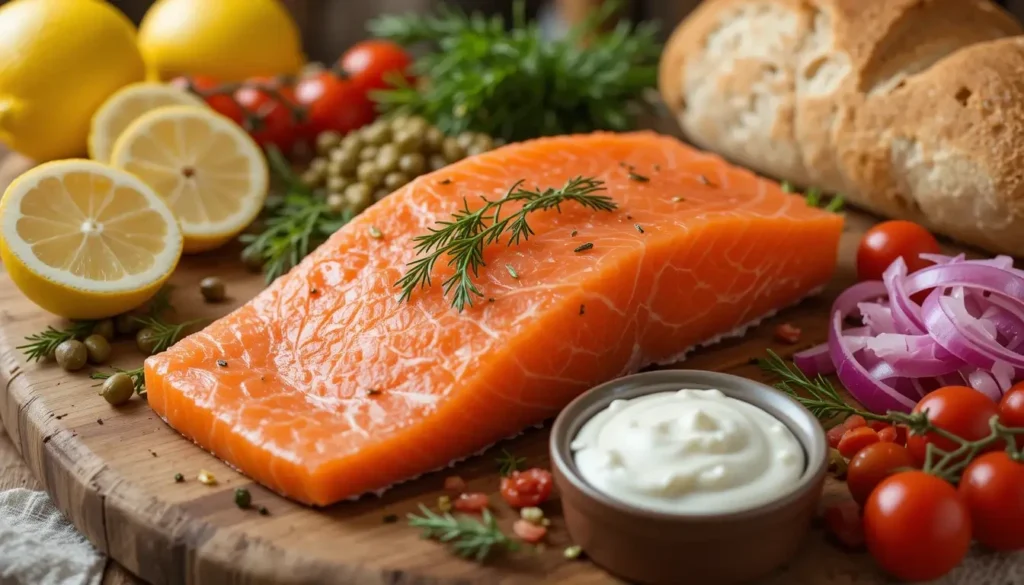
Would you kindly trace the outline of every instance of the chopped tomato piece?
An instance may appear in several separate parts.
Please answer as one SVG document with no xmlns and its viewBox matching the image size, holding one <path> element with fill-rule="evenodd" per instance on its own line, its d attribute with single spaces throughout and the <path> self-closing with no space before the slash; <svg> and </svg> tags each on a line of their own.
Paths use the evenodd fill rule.
<svg viewBox="0 0 1024 585">
<path fill-rule="evenodd" d="M 837 447 L 840 453 L 848 459 L 854 457 L 860 450 L 869 445 L 879 442 L 880 438 L 878 433 L 869 427 L 860 427 L 847 430 L 843 435 Z"/>
<path fill-rule="evenodd" d="M 478 493 L 463 493 L 453 503 L 455 509 L 461 512 L 473 513 L 477 513 L 481 512 L 488 507 L 489 501 L 486 494 L 477 492 Z"/>
<path fill-rule="evenodd" d="M 844 501 L 844 502 L 827 506 L 824 511 L 824 519 L 827 531 L 832 536 L 843 546 L 853 549 L 861 548 L 865 544 L 863 525 L 859 512 L 858 505 L 852 501 Z"/>
<path fill-rule="evenodd" d="M 868 423 L 869 427 L 878 432 L 883 430 L 892 426 L 891 424 L 884 421 L 873 420 Z"/>
<path fill-rule="evenodd" d="M 882 442 L 896 443 L 898 440 L 898 433 L 897 429 L 893 426 L 889 426 L 878 431 L 879 440 Z"/>
<path fill-rule="evenodd" d="M 837 448 L 843 436 L 847 430 L 842 424 L 840 424 L 828 430 L 826 434 L 830 448 Z"/>
<path fill-rule="evenodd" d="M 448 476 L 444 482 L 444 490 L 449 492 L 461 494 L 466 491 L 466 483 L 460 476 Z"/>
<path fill-rule="evenodd" d="M 501 478 L 500 491 L 502 496 L 511 507 L 518 508 L 533 506 L 538 506 L 549 498 L 553 488 L 553 479 L 551 473 L 542 469 L 534 468 L 524 471 L 514 471 L 508 476 Z"/>
<path fill-rule="evenodd" d="M 802 333 L 801 329 L 794 326 L 788 323 L 785 323 L 778 326 L 775 331 L 775 337 L 779 340 L 786 343 L 793 344 L 798 343 Z"/>
<path fill-rule="evenodd" d="M 528 543 L 534 544 L 543 540 L 547 533 L 547 527 L 540 525 L 534 524 L 526 520 L 520 519 L 513 524 L 513 533 L 522 540 Z"/>
<path fill-rule="evenodd" d="M 867 426 L 869 426 L 867 422 L 863 416 L 856 414 L 854 414 L 847 417 L 842 426 L 847 430 Z M 874 428 L 873 424 L 870 428 Z"/>
</svg>

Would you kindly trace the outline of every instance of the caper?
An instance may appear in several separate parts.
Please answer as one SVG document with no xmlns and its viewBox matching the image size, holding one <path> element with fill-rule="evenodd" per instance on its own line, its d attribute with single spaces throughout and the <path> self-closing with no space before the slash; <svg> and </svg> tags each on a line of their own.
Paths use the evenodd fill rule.
<svg viewBox="0 0 1024 585">
<path fill-rule="evenodd" d="M 364 140 L 371 145 L 382 145 L 391 140 L 392 132 L 390 126 L 384 123 L 378 122 L 367 127 L 362 131 Z"/>
<path fill-rule="evenodd" d="M 226 297 L 226 289 L 224 283 L 220 277 L 211 276 L 202 279 L 199 284 L 200 292 L 206 302 L 215 303 L 223 301 Z"/>
<path fill-rule="evenodd" d="M 115 327 L 112 319 L 103 319 L 95 324 L 92 330 L 92 334 L 100 335 L 109 341 L 114 339 L 115 335 Z"/>
<path fill-rule="evenodd" d="M 419 116 L 411 116 L 407 121 L 405 125 L 405 131 L 412 132 L 422 136 L 429 126 L 429 125 L 425 119 Z"/>
<path fill-rule="evenodd" d="M 246 247 L 241 254 L 241 260 L 246 269 L 252 272 L 260 272 L 263 267 L 263 258 L 261 252 L 253 248 Z"/>
<path fill-rule="evenodd" d="M 102 385 L 100 394 L 108 403 L 114 406 L 119 406 L 128 402 L 134 393 L 134 384 L 130 376 L 121 372 L 117 372 L 106 379 Z"/>
<path fill-rule="evenodd" d="M 439 154 L 432 154 L 429 159 L 429 167 L 431 171 L 435 171 L 443 168 L 448 165 L 448 162 L 443 155 Z"/>
<path fill-rule="evenodd" d="M 357 153 L 349 153 L 352 155 L 338 160 L 332 160 L 328 165 L 328 177 L 335 177 L 350 176 L 354 174 L 359 162 Z"/>
<path fill-rule="evenodd" d="M 409 121 L 409 117 L 405 116 L 397 116 L 390 120 L 390 125 L 393 132 L 396 132 L 404 129 Z"/>
<path fill-rule="evenodd" d="M 467 150 L 467 156 L 474 156 L 488 151 L 489 150 L 478 143 L 472 143 Z"/>
<path fill-rule="evenodd" d="M 422 174 L 426 168 L 426 160 L 422 153 L 409 153 L 401 156 L 398 162 L 398 169 L 409 176 L 416 177 Z"/>
<path fill-rule="evenodd" d="M 361 163 L 357 169 L 357 176 L 360 181 L 367 184 L 368 186 L 375 187 L 380 183 L 383 177 L 383 173 L 374 162 L 366 161 Z"/>
<path fill-rule="evenodd" d="M 95 364 L 102 364 L 109 360 L 112 351 L 109 341 L 104 337 L 94 333 L 84 339 L 83 344 L 86 349 L 88 362 Z"/>
<path fill-rule="evenodd" d="M 135 316 L 129 313 L 127 313 L 116 316 L 114 321 L 116 330 L 118 334 L 126 335 L 134 333 L 139 329 L 140 325 Z"/>
<path fill-rule="evenodd" d="M 315 170 L 319 172 L 326 172 L 329 160 L 328 160 L 326 152 L 325 155 L 314 158 L 310 162 L 308 168 Z"/>
<path fill-rule="evenodd" d="M 465 157 L 465 151 L 464 147 L 460 145 L 456 139 L 448 137 L 444 140 L 441 152 L 446 160 L 450 163 L 456 162 Z"/>
<path fill-rule="evenodd" d="M 76 371 L 82 368 L 86 363 L 88 357 L 88 353 L 84 344 L 77 340 L 72 339 L 61 342 L 57 347 L 55 351 L 55 357 L 58 365 L 66 371 Z"/>
<path fill-rule="evenodd" d="M 155 351 L 157 343 L 158 343 L 157 334 L 153 329 L 146 327 L 136 333 L 136 344 L 139 351 L 146 355 L 152 355 Z"/>
<path fill-rule="evenodd" d="M 343 149 L 352 150 L 357 151 L 365 145 L 364 141 L 361 134 L 356 132 L 351 132 L 341 141 L 340 146 Z"/>
<path fill-rule="evenodd" d="M 383 182 L 384 188 L 390 191 L 396 190 L 410 181 L 409 177 L 403 173 L 399 172 L 392 172 L 385 175 Z"/>
<path fill-rule="evenodd" d="M 316 139 L 316 148 L 318 153 L 324 154 L 330 151 L 337 146 L 338 146 L 342 139 L 341 135 L 339 133 L 332 131 L 326 131 L 319 134 Z"/>
<path fill-rule="evenodd" d="M 324 177 L 324 173 L 316 171 L 310 168 L 303 172 L 300 178 L 300 182 L 307 187 L 313 188 L 319 186 L 323 181 Z"/>
<path fill-rule="evenodd" d="M 468 149 L 468 147 L 476 141 L 477 137 L 476 133 L 470 132 L 463 132 L 457 135 L 455 139 L 458 145 L 464 149 Z"/>
<path fill-rule="evenodd" d="M 359 159 L 362 161 L 371 161 L 375 159 L 379 151 L 379 147 L 374 145 L 366 145 L 360 152 Z"/>
<path fill-rule="evenodd" d="M 398 166 L 398 160 L 401 155 L 398 148 L 395 144 L 386 144 L 379 149 L 376 159 L 376 163 L 383 173 L 387 173 L 396 170 Z"/>
<path fill-rule="evenodd" d="M 343 192 L 346 187 L 352 182 L 349 179 L 341 176 L 332 176 L 327 181 L 326 185 L 329 192 Z"/>
<path fill-rule="evenodd" d="M 430 126 L 424 131 L 423 138 L 423 142 L 425 149 L 431 152 L 436 152 L 441 150 L 445 137 L 443 133 L 436 127 Z"/>
<path fill-rule="evenodd" d="M 495 147 L 495 143 L 491 136 L 482 133 L 477 135 L 477 137 L 474 143 L 479 146 L 484 150 L 490 150 Z"/>
<path fill-rule="evenodd" d="M 332 213 L 341 213 L 348 207 L 348 203 L 344 194 L 339 192 L 331 192 L 326 199 L 326 204 Z"/>
<path fill-rule="evenodd" d="M 368 207 L 372 202 L 372 192 L 370 187 L 363 183 L 356 183 L 348 187 L 344 194 L 346 200 L 348 204 L 354 211 L 359 212 Z"/>
<path fill-rule="evenodd" d="M 383 199 L 388 196 L 391 192 L 391 190 L 384 188 L 379 189 L 375 190 L 372 196 L 374 201 L 379 201 Z"/>
<path fill-rule="evenodd" d="M 423 144 L 423 136 L 419 133 L 407 131 L 395 134 L 394 143 L 401 151 L 407 153 L 416 152 L 420 150 Z"/>
</svg>

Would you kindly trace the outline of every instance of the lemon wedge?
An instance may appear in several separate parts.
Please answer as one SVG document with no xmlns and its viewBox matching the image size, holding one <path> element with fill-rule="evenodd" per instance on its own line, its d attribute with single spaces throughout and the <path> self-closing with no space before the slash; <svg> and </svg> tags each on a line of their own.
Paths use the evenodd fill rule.
<svg viewBox="0 0 1024 585">
<path fill-rule="evenodd" d="M 139 177 L 166 201 L 178 219 L 184 239 L 185 253 L 205 251 L 222 245 L 246 228 L 260 212 L 266 199 L 268 186 L 268 168 L 262 152 L 250 136 L 231 120 L 209 109 L 189 106 L 171 106 L 157 109 L 143 115 L 130 125 L 115 142 L 111 164 Z"/>
<path fill-rule="evenodd" d="M 203 100 L 183 89 L 162 83 L 142 82 L 129 85 L 119 90 L 106 100 L 92 117 L 88 143 L 89 154 L 92 159 L 105 163 L 109 162 L 114 142 L 127 127 L 140 116 L 159 107 L 178 105 L 206 106 Z"/>
<path fill-rule="evenodd" d="M 26 172 L 10 184 L 0 205 L 0 256 L 13 282 L 31 300 L 49 312 L 72 319 L 99 319 L 126 312 L 148 301 L 172 273 L 181 255 L 183 239 L 173 214 L 161 198 L 141 180 L 130 174 L 89 160 L 66 160 L 47 163 Z"/>
</svg>

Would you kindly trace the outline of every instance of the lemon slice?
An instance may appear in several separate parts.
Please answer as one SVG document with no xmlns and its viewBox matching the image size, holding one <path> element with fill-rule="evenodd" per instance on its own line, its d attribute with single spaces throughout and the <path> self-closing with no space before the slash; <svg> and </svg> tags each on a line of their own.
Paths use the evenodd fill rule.
<svg viewBox="0 0 1024 585">
<path fill-rule="evenodd" d="M 0 205 L 0 256 L 12 280 L 29 299 L 48 311 L 71 319 L 99 319 L 126 312 L 146 302 L 172 273 L 181 255 L 183 238 L 172 212 L 160 197 L 141 180 L 128 173 L 89 160 L 67 160 L 47 163 L 28 171 L 10 184 Z"/>
<path fill-rule="evenodd" d="M 137 175 L 165 199 L 178 219 L 183 233 L 185 252 L 198 252 L 214 248 L 228 241 L 248 226 L 260 212 L 267 197 L 268 169 L 262 151 L 247 133 L 231 120 L 208 109 L 188 106 L 172 106 L 157 109 L 142 116 L 130 125 L 115 142 L 112 158 L 112 165 Z"/>
<path fill-rule="evenodd" d="M 88 142 L 89 156 L 99 162 L 108 163 L 112 152 L 114 142 L 127 127 L 140 116 L 159 107 L 178 105 L 205 106 L 205 102 L 187 91 L 173 86 L 159 83 L 144 82 L 131 84 L 121 89 L 108 98 L 92 117 Z"/>
</svg>

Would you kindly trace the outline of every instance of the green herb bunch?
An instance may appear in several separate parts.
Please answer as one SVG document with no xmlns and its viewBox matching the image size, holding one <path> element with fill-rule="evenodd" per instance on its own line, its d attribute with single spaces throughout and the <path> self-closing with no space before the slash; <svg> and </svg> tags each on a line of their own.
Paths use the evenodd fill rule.
<svg viewBox="0 0 1024 585">
<path fill-rule="evenodd" d="M 417 14 L 380 16 L 368 25 L 372 34 L 406 45 L 429 43 L 434 50 L 415 61 L 411 70 L 421 81 L 418 87 L 403 86 L 371 95 L 387 111 L 423 115 L 449 136 L 466 131 L 482 132 L 509 142 L 544 136 L 604 130 L 622 131 L 635 127 L 635 116 L 643 111 L 643 93 L 656 84 L 660 44 L 656 37 L 657 27 L 649 22 L 635 26 L 625 20 L 609 31 L 602 30 L 620 3 L 607 1 L 593 16 L 556 41 L 545 38 L 538 24 L 526 22 L 522 2 L 515 2 L 515 18 L 509 31 L 501 17 L 487 18 L 479 14 L 468 15 L 452 8 L 441 8 L 433 17 Z"/>
</svg>

